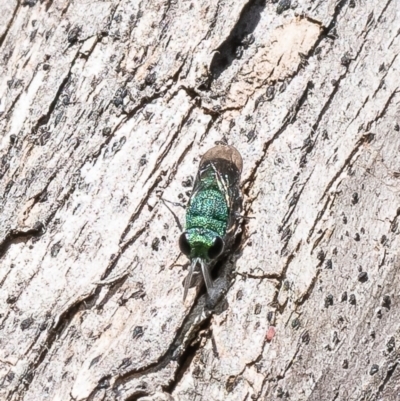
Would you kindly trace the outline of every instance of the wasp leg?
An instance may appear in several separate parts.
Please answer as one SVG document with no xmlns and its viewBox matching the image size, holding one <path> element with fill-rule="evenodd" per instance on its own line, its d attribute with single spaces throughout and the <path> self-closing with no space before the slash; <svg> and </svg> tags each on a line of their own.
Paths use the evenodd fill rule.
<svg viewBox="0 0 400 401">
<path fill-rule="evenodd" d="M 160 198 L 160 199 L 166 206 L 166 202 L 167 202 L 173 205 L 174 206 L 180 207 L 184 209 L 187 208 L 182 203 L 170 201 L 164 198 Z"/>
<path fill-rule="evenodd" d="M 194 258 L 196 259 L 193 259 L 189 268 L 189 272 L 185 282 L 184 292 L 183 301 L 185 301 L 192 279 L 193 274 L 198 261 L 200 260 L 198 258 Z"/>
<path fill-rule="evenodd" d="M 161 199 L 165 206 L 171 213 L 172 214 L 177 225 L 181 232 L 182 230 L 183 232 L 183 228 L 177 216 L 176 215 L 167 204 L 166 202 L 173 204 L 175 206 L 179 206 L 184 207 L 184 206 L 178 203 L 176 203 L 166 200 L 162 198 Z"/>
<path fill-rule="evenodd" d="M 239 214 L 241 213 L 235 212 L 235 217 L 240 220 L 240 219 L 243 220 L 248 220 L 255 219 L 255 217 L 253 216 L 249 217 L 251 216 L 246 216 Z"/>
</svg>

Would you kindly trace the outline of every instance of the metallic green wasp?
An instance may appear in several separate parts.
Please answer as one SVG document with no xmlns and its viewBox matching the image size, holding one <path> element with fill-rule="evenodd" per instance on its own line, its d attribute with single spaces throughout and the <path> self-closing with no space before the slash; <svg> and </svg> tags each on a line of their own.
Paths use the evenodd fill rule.
<svg viewBox="0 0 400 401">
<path fill-rule="evenodd" d="M 209 270 L 219 257 L 228 252 L 233 242 L 238 224 L 238 217 L 242 201 L 239 185 L 243 162 L 240 154 L 234 147 L 226 145 L 217 145 L 205 153 L 200 162 L 199 168 L 186 212 L 186 223 L 185 230 L 181 235 L 179 239 L 180 250 L 190 259 L 189 273 L 186 279 L 184 293 L 185 300 L 196 267 L 200 265 L 203 277 L 209 294 L 212 287 L 212 282 Z"/>
</svg>

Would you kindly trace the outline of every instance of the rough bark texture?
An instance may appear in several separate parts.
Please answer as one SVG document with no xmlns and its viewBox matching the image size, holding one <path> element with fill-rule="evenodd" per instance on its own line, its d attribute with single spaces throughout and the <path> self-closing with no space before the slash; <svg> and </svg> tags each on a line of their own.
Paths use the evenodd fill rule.
<svg viewBox="0 0 400 401">
<path fill-rule="evenodd" d="M 219 0 L 6 0 L 0 2 L 0 178 L 0 400 L 304 400 L 400 400 L 400 277 L 399 273 L 400 169 L 399 86 L 400 66 L 400 3 L 396 0 L 279 0 Z M 184 304 L 182 284 L 187 273 L 186 259 L 176 245 L 185 211 L 175 203 L 185 203 L 201 155 L 217 141 L 227 141 L 240 151 L 244 160 L 243 185 L 245 218 L 236 251 L 212 272 L 217 285 L 227 288 L 225 298 L 211 311 L 203 287 L 192 288 Z"/>
</svg>

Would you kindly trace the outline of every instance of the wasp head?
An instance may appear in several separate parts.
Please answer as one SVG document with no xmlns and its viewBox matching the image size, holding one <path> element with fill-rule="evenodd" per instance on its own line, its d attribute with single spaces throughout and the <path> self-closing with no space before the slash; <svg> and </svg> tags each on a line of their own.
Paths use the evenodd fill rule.
<svg viewBox="0 0 400 401">
<path fill-rule="evenodd" d="M 212 260 L 221 255 L 224 249 L 224 243 L 221 237 L 211 230 L 196 228 L 190 229 L 180 235 L 179 242 L 180 250 L 191 260 L 191 264 L 185 285 L 184 298 L 185 299 L 191 282 L 193 273 L 198 263 L 200 264 L 204 279 L 208 292 L 212 286 L 212 282 L 210 276 L 207 265 Z"/>
</svg>

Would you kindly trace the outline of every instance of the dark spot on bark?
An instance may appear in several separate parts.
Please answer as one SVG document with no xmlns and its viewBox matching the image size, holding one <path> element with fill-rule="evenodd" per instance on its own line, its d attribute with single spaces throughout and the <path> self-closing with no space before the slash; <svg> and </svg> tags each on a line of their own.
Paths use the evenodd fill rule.
<svg viewBox="0 0 400 401">
<path fill-rule="evenodd" d="M 60 111 L 56 116 L 55 121 L 55 126 L 57 126 L 61 120 L 62 117 L 64 113 L 64 111 Z"/>
<path fill-rule="evenodd" d="M 79 26 L 75 26 L 75 27 L 71 29 L 68 33 L 67 39 L 70 44 L 72 45 L 77 42 L 81 31 L 81 29 Z"/>
<path fill-rule="evenodd" d="M 22 2 L 22 6 L 27 6 L 31 7 L 35 6 L 38 0 L 25 0 Z"/>
<path fill-rule="evenodd" d="M 353 193 L 352 197 L 352 201 L 351 201 L 353 205 L 357 204 L 359 200 L 359 196 L 357 192 Z"/>
<path fill-rule="evenodd" d="M 154 251 L 158 251 L 159 249 L 160 239 L 157 237 L 155 237 L 152 242 L 151 246 Z"/>
<path fill-rule="evenodd" d="M 122 105 L 123 105 L 123 98 L 119 97 L 114 97 L 113 101 L 111 102 L 117 107 L 118 107 Z"/>
<path fill-rule="evenodd" d="M 276 393 L 278 398 L 289 398 L 289 393 L 288 391 L 284 391 L 282 387 L 278 387 L 277 391 Z"/>
<path fill-rule="evenodd" d="M 388 341 L 386 345 L 387 350 L 388 352 L 392 352 L 395 348 L 395 339 L 392 335 Z"/>
<path fill-rule="evenodd" d="M 309 344 L 310 338 L 309 332 L 307 330 L 301 337 L 302 342 L 306 344 Z"/>
<path fill-rule="evenodd" d="M 360 242 L 360 237 L 359 233 L 356 233 L 354 237 L 354 240 L 358 242 L 359 240 Z"/>
<path fill-rule="evenodd" d="M 116 107 L 117 107 L 123 104 L 123 101 L 126 96 L 127 96 L 128 92 L 126 88 L 122 88 L 121 86 L 116 92 L 114 96 L 113 103 Z"/>
<path fill-rule="evenodd" d="M 200 367 L 201 366 L 196 366 L 193 370 L 193 377 L 197 377 L 195 378 L 201 377 L 202 373 L 202 371 Z"/>
<path fill-rule="evenodd" d="M 343 291 L 341 298 L 341 302 L 343 302 L 347 301 L 348 297 L 346 290 L 344 293 Z"/>
<path fill-rule="evenodd" d="M 139 165 L 142 166 L 146 165 L 147 163 L 146 155 L 142 155 L 139 162 Z"/>
<path fill-rule="evenodd" d="M 101 355 L 100 355 L 96 357 L 91 361 L 91 362 L 89 366 L 89 370 L 93 365 L 97 364 L 101 357 Z"/>
<path fill-rule="evenodd" d="M 379 371 L 379 366 L 376 364 L 374 364 L 371 366 L 370 373 L 371 376 L 375 374 Z"/>
<path fill-rule="evenodd" d="M 115 154 L 120 151 L 123 146 L 126 142 L 126 138 L 124 135 L 119 141 L 115 141 L 113 144 L 112 149 L 112 153 Z"/>
<path fill-rule="evenodd" d="M 400 127 L 398 123 L 396 123 L 394 127 L 394 130 L 398 132 L 399 130 L 400 132 Z"/>
<path fill-rule="evenodd" d="M 255 130 L 251 130 L 246 134 L 247 140 L 248 142 L 252 142 L 257 135 L 256 131 Z"/>
<path fill-rule="evenodd" d="M 279 2 L 276 10 L 277 14 L 280 14 L 287 10 L 291 7 L 291 0 L 280 0 Z"/>
<path fill-rule="evenodd" d="M 30 384 L 32 382 L 34 375 L 32 371 L 29 371 L 24 377 L 24 382 Z"/>
<path fill-rule="evenodd" d="M 325 308 L 329 308 L 328 307 L 333 305 L 333 295 L 330 294 L 326 296 L 324 303 Z"/>
<path fill-rule="evenodd" d="M 382 299 L 382 301 L 381 305 L 386 308 L 390 308 L 391 304 L 391 297 L 388 295 L 384 295 Z"/>
<path fill-rule="evenodd" d="M 5 188 L 5 193 L 8 194 L 14 184 L 14 181 L 12 180 L 10 180 L 7 184 Z"/>
<path fill-rule="evenodd" d="M 107 376 L 103 378 L 98 382 L 97 388 L 100 389 L 110 388 L 110 384 L 109 380 L 111 376 Z"/>
<path fill-rule="evenodd" d="M 364 271 L 365 272 L 360 272 L 358 275 L 358 281 L 362 282 L 363 283 L 367 281 L 368 281 L 368 273 Z"/>
<path fill-rule="evenodd" d="M 376 315 L 379 320 L 382 316 L 382 311 L 379 307 L 379 309 L 377 309 L 376 314 Z"/>
<path fill-rule="evenodd" d="M 356 298 L 354 294 L 351 294 L 349 298 L 349 303 L 352 305 L 356 305 Z"/>
<path fill-rule="evenodd" d="M 156 76 L 155 72 L 152 72 L 148 74 L 145 79 L 145 83 L 148 87 L 149 86 L 153 85 L 156 81 Z"/>
<path fill-rule="evenodd" d="M 265 98 L 268 101 L 274 100 L 273 99 L 275 95 L 275 88 L 272 84 L 270 87 L 269 85 L 266 91 Z"/>
<path fill-rule="evenodd" d="M 234 376 L 230 376 L 227 381 L 225 385 L 226 390 L 228 393 L 232 392 L 234 388 L 236 385 L 236 377 Z"/>
<path fill-rule="evenodd" d="M 50 69 L 50 65 L 46 63 L 42 65 L 42 67 L 44 71 L 48 71 Z"/>
<path fill-rule="evenodd" d="M 298 194 L 295 193 L 289 201 L 289 207 L 293 207 L 297 202 L 298 198 Z"/>
<path fill-rule="evenodd" d="M 182 181 L 182 186 L 185 187 L 192 187 L 193 183 L 193 178 L 192 176 L 188 176 L 187 178 Z"/>
<path fill-rule="evenodd" d="M 283 241 L 290 238 L 290 237 L 292 233 L 289 227 L 286 227 L 284 231 L 282 232 L 281 239 Z"/>
<path fill-rule="evenodd" d="M 345 370 L 346 369 L 348 368 L 349 364 L 347 359 L 345 359 L 344 361 L 343 359 L 342 366 Z"/>
<path fill-rule="evenodd" d="M 307 137 L 304 141 L 303 143 L 302 150 L 306 152 L 306 153 L 310 153 L 312 151 L 314 143 L 311 138 L 312 137 Z"/>
<path fill-rule="evenodd" d="M 333 260 L 329 259 L 327 260 L 326 260 L 325 264 L 325 268 L 328 269 L 332 269 L 333 266 L 332 261 Z"/>
<path fill-rule="evenodd" d="M 56 257 L 58 254 L 61 248 L 61 244 L 62 243 L 58 242 L 52 246 L 51 251 L 51 255 L 52 257 Z"/>
<path fill-rule="evenodd" d="M 6 376 L 6 380 L 10 382 L 14 379 L 15 375 L 15 373 L 13 372 L 9 372 Z"/>
<path fill-rule="evenodd" d="M 375 134 L 371 133 L 367 133 L 369 134 L 366 134 L 362 137 L 369 143 L 371 143 L 375 138 Z"/>
<path fill-rule="evenodd" d="M 25 330 L 29 328 L 33 323 L 34 321 L 32 317 L 30 317 L 22 321 L 20 326 L 21 328 L 21 330 Z"/>
<path fill-rule="evenodd" d="M 103 127 L 102 134 L 103 136 L 108 137 L 111 133 L 111 128 L 109 127 L 105 127 L 104 129 Z"/>
<path fill-rule="evenodd" d="M 235 58 L 240 59 L 241 59 L 242 55 L 243 55 L 244 47 L 242 46 L 238 46 L 235 51 Z"/>
<path fill-rule="evenodd" d="M 132 363 L 130 358 L 124 358 L 122 361 L 121 366 L 120 364 L 119 368 L 124 368 L 131 365 L 131 363 Z"/>
<path fill-rule="evenodd" d="M 342 56 L 341 60 L 341 64 L 346 67 L 351 63 L 352 59 L 350 55 L 348 54 L 350 53 L 346 53 Z"/>
<path fill-rule="evenodd" d="M 17 297 L 15 296 L 10 296 L 6 299 L 6 303 L 9 304 L 13 304 L 17 301 Z"/>
<path fill-rule="evenodd" d="M 246 34 L 242 41 L 242 44 L 245 49 L 246 49 L 252 45 L 254 43 L 255 39 L 253 34 L 248 34 L 247 36 Z"/>
<path fill-rule="evenodd" d="M 262 309 L 262 308 L 261 304 L 256 304 L 254 312 L 254 314 L 259 315 Z"/>
<path fill-rule="evenodd" d="M 31 43 L 34 39 L 36 35 L 38 30 L 36 29 L 34 30 L 30 33 L 30 41 Z"/>
<path fill-rule="evenodd" d="M 143 327 L 141 326 L 136 326 L 133 331 L 132 336 L 133 339 L 137 339 L 143 336 L 144 332 Z"/>
<path fill-rule="evenodd" d="M 38 139 L 37 144 L 40 146 L 44 146 L 48 141 L 51 137 L 51 133 L 48 131 L 44 131 L 44 132 Z"/>
<path fill-rule="evenodd" d="M 300 322 L 298 318 L 296 318 L 292 320 L 291 325 L 294 330 L 297 330 L 300 326 Z"/>
<path fill-rule="evenodd" d="M 322 262 L 322 260 L 323 262 L 325 258 L 325 254 L 323 250 L 320 250 L 317 255 L 317 259 Z"/>
</svg>

